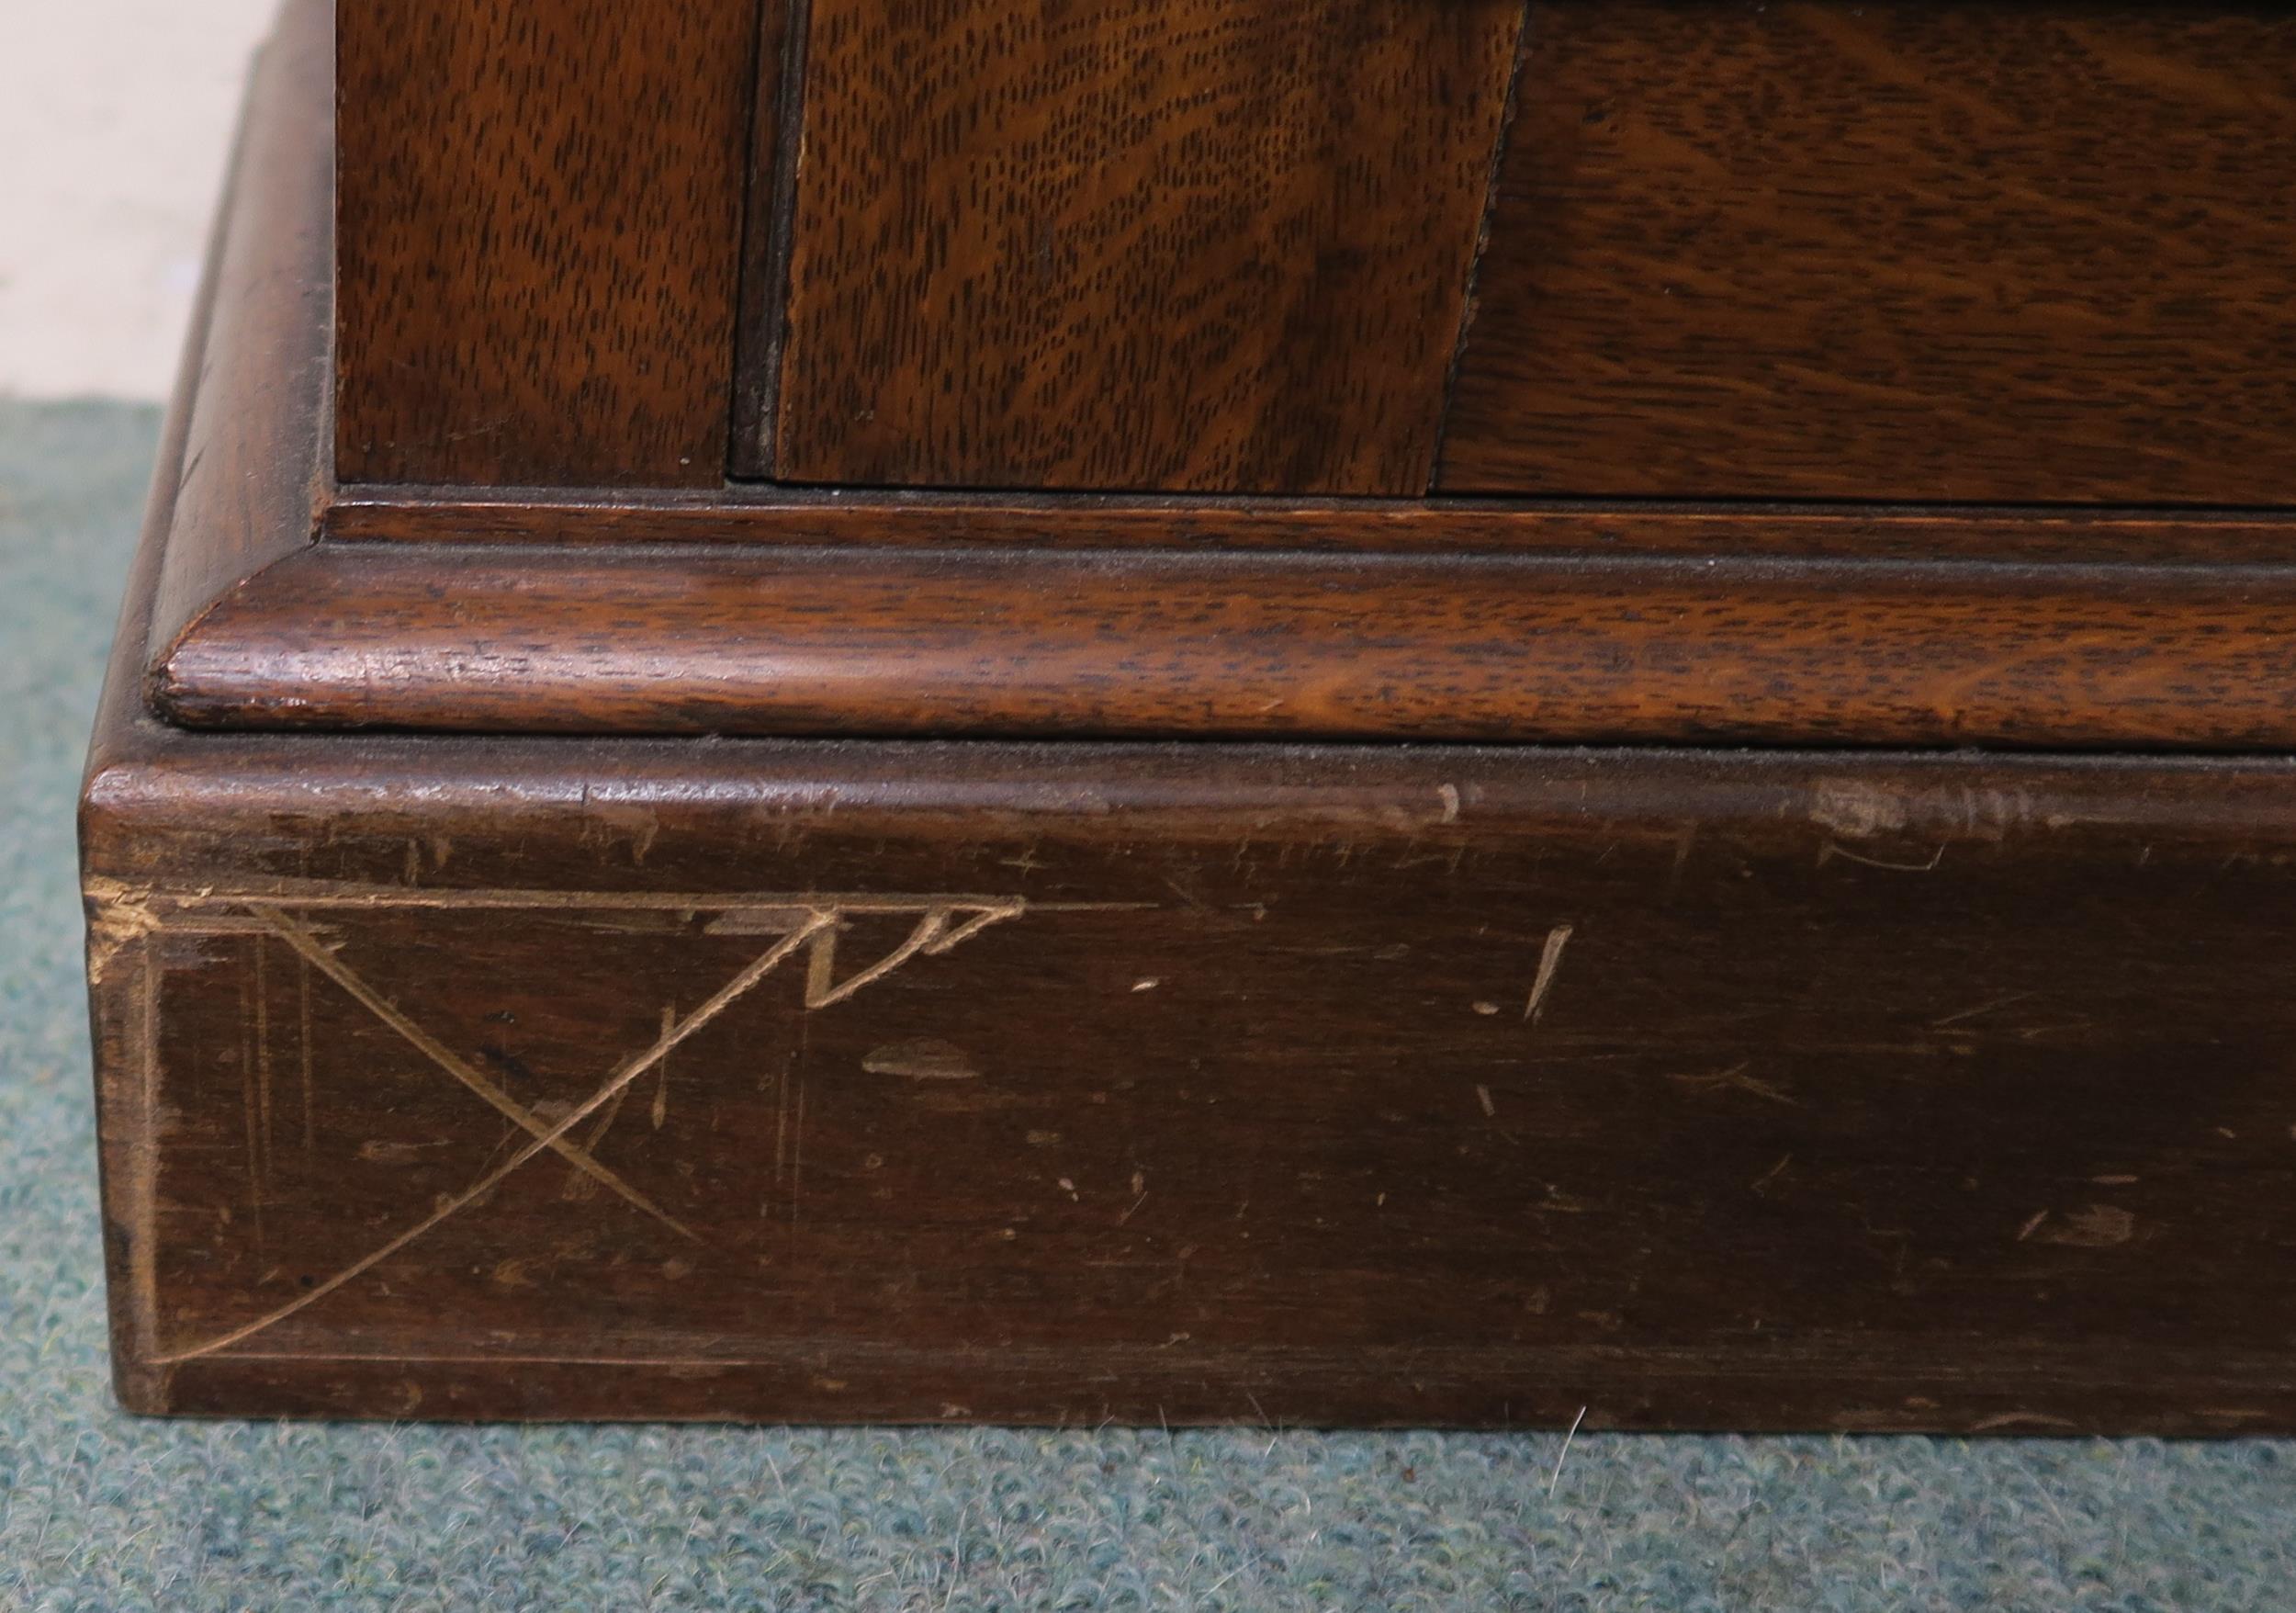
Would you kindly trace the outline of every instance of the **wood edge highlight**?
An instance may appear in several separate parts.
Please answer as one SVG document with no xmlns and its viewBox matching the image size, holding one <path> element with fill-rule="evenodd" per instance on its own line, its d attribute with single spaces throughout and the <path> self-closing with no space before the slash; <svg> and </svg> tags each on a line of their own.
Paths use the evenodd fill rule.
<svg viewBox="0 0 2296 1613">
<path fill-rule="evenodd" d="M 168 526 L 148 628 L 147 672 L 154 675 L 215 605 L 274 562 L 309 546 L 317 536 L 329 462 L 327 447 L 332 243 L 332 7 L 329 0 L 288 0 L 255 61 L 203 282 L 200 349 L 186 358 L 179 405 L 185 412 L 183 460 L 176 485 L 165 489 Z"/>
</svg>

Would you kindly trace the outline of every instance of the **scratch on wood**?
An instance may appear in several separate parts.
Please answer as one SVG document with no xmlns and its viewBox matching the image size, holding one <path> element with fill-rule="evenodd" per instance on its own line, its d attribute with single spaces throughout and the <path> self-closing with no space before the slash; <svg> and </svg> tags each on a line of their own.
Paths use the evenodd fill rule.
<svg viewBox="0 0 2296 1613">
<path fill-rule="evenodd" d="M 1671 903 L 1679 894 L 1684 874 L 1693 852 L 1698 831 L 1696 821 L 1685 821 L 1681 825 L 1676 837 L 1675 849 L 1663 897 Z"/>
<path fill-rule="evenodd" d="M 1564 950 L 1573 933 L 1573 925 L 1560 922 L 1552 928 L 1546 938 L 1537 967 L 1523 1014 L 1525 1022 L 1536 1023 L 1543 1015 L 1548 997 L 1552 987 Z"/>
<path fill-rule="evenodd" d="M 366 1162 L 397 1165 L 416 1163 L 423 1153 L 452 1145 L 447 1142 L 419 1143 L 406 1142 L 390 1142 L 374 1138 L 361 1145 L 356 1156 Z"/>
<path fill-rule="evenodd" d="M 963 1049 L 944 1040 L 921 1038 L 875 1047 L 863 1056 L 861 1066 L 866 1073 L 895 1076 L 923 1081 L 979 1079 L 982 1073 Z"/>
<path fill-rule="evenodd" d="M 319 888 L 305 888 L 299 882 L 280 880 L 270 888 L 244 887 L 227 891 L 206 887 L 181 891 L 133 890 L 135 900 L 185 909 L 241 907 L 256 901 L 278 908 L 644 909 L 715 913 L 781 908 L 811 917 L 833 911 L 860 914 L 915 913 L 936 908 L 954 911 L 996 910 L 999 914 L 1154 910 L 1158 904 L 1148 902 L 1039 902 L 1000 895 L 964 893 L 910 894 L 793 892 L 720 893 L 409 888 L 396 885 L 357 886 L 332 883 Z M 91 880 L 87 887 L 93 895 L 99 885 L 131 890 L 117 882 Z"/>
<path fill-rule="evenodd" d="M 156 946 L 150 942 L 148 931 L 138 953 L 141 962 L 140 1041 L 141 1088 L 141 1115 L 129 1156 L 134 1239 L 129 1259 L 140 1351 L 147 1361 L 157 1361 L 158 1295 L 156 1246 L 159 1179 L 160 1001 L 162 972 Z"/>
<path fill-rule="evenodd" d="M 804 995 L 805 1004 L 809 1010 L 825 998 L 833 987 L 836 943 L 839 924 L 833 919 L 820 926 L 810 945 Z"/>
<path fill-rule="evenodd" d="M 267 939 L 258 933 L 253 939 L 253 1018 L 260 1146 L 264 1176 L 266 1185 L 274 1169 L 273 1069 L 268 1006 Z"/>
<path fill-rule="evenodd" d="M 238 1063 L 242 1101 L 242 1128 L 246 1165 L 248 1199 L 254 1245 L 259 1267 L 266 1260 L 266 1241 L 264 1213 L 264 1170 L 253 1032 L 253 1012 L 247 979 L 242 976 L 241 986 Z M 261 938 L 256 936 L 252 942 L 260 953 Z"/>
<path fill-rule="evenodd" d="M 652 1129 L 658 1131 L 666 1124 L 668 1100 L 667 1095 L 670 1062 L 666 1055 L 657 1066 L 657 1089 L 649 1114 Z M 659 1034 L 666 1039 L 676 1023 L 675 1005 L 666 1004 L 662 1010 Z"/>
<path fill-rule="evenodd" d="M 1702 1075 L 1671 1074 L 1669 1079 L 1689 1089 L 1700 1091 L 1739 1090 L 1782 1106 L 1800 1107 L 1800 1102 L 1788 1092 L 1773 1084 L 1747 1075 L 1751 1060 L 1745 1060 L 1725 1069 Z"/>
<path fill-rule="evenodd" d="M 805 908 L 772 907 L 761 908 L 737 908 L 724 913 L 704 927 L 705 933 L 715 935 L 783 934 L 808 922 L 815 915 L 814 910 Z"/>
<path fill-rule="evenodd" d="M 2048 1212 L 2028 1222 L 2019 1239 L 2037 1233 L 2037 1242 L 2079 1247 L 2110 1247 L 2128 1242 L 2134 1234 L 2136 1219 L 2131 1212 L 2115 1206 L 2090 1204 L 2065 1215 L 2053 1224 L 2044 1225 L 2050 1219 Z"/>
<path fill-rule="evenodd" d="M 1930 1022 L 1931 1029 L 1941 1029 L 1985 1015 L 2032 997 L 2034 992 L 2027 990 L 2012 992 L 1971 1008 L 1946 1015 Z"/>
<path fill-rule="evenodd" d="M 950 946 L 1001 918 L 1013 917 L 1013 909 L 975 916 L 954 931 L 944 936 L 949 918 L 948 909 L 936 908 L 926 912 L 905 940 L 889 953 L 839 984 L 833 984 L 834 926 L 823 927 L 815 942 L 805 999 L 807 1010 L 819 1010 L 841 1001 L 888 975 L 922 952 L 946 952 Z"/>
<path fill-rule="evenodd" d="M 1941 864 L 1947 848 L 1942 842 L 1927 863 L 1912 863 L 1881 859 L 1852 852 L 1829 840 L 1820 850 L 1818 860 L 1820 867 L 1830 858 L 1836 856 L 1866 866 L 1887 871 L 1912 873 L 1925 873 L 1933 871 Z"/>
<path fill-rule="evenodd" d="M 994 924 L 1019 917 L 1028 909 L 1028 904 L 1017 898 L 1009 901 L 982 905 L 966 919 L 955 927 L 935 934 L 925 946 L 928 955 L 943 955 Z M 951 903 L 948 911 L 966 910 L 968 905 Z"/>
<path fill-rule="evenodd" d="M 162 899 L 179 910 L 236 906 L 295 952 L 304 966 L 303 1016 L 309 1025 L 308 971 L 324 974 L 411 1043 L 528 1134 L 523 1146 L 456 1193 L 438 1198 L 427 1214 L 378 1246 L 264 1314 L 195 1347 L 162 1355 L 153 1337 L 148 1363 L 158 1368 L 230 1349 L 361 1276 L 490 1193 L 495 1185 L 544 1152 L 553 1152 L 689 1237 L 694 1235 L 568 1139 L 577 1127 L 603 1111 L 591 1140 L 602 1135 L 632 1084 L 801 949 L 810 949 L 805 1006 L 810 1010 L 846 999 L 920 955 L 940 955 L 996 923 L 1030 911 L 1145 910 L 1155 903 L 1030 903 L 1009 897 L 830 895 L 718 895 L 379 889 L 295 890 L 283 884 L 268 895 L 206 890 L 156 894 L 90 881 L 92 958 L 97 931 L 112 938 L 112 951 L 163 929 L 152 904 Z M 311 930 L 287 915 L 288 908 L 658 908 L 686 914 L 782 909 L 792 921 L 776 941 L 717 992 L 681 1020 L 672 1008 L 654 1045 L 621 1062 L 591 1098 L 546 1122 L 520 1106 L 346 968 Z M 833 980 L 834 936 L 839 913 L 917 913 L 918 921 L 895 951 L 840 984 Z M 799 1081 L 794 1118 L 777 1140 L 777 1179 L 786 1142 L 795 1224 L 805 1091 Z M 147 985 L 147 1088 L 156 1080 L 156 964 Z M 155 1100 L 147 1089 L 145 1139 L 156 1169 Z M 154 1190 L 137 1258 L 151 1258 Z M 145 1316 L 157 1318 L 155 1279 L 150 1284 Z M 786 1111 L 789 1080 L 784 1077 L 780 1099 Z"/>
<path fill-rule="evenodd" d="M 312 1008 L 311 970 L 309 962 L 298 955 L 299 1072 L 304 1149 L 307 1155 L 315 1148 L 315 1119 L 313 1088 Z"/>
<path fill-rule="evenodd" d="M 591 809 L 604 827 L 625 833 L 629 837 L 633 865 L 642 866 L 658 837 L 659 826 L 658 816 L 652 808 L 644 806 L 591 803 Z"/>
<path fill-rule="evenodd" d="M 774 1179 L 777 1188 L 785 1181 L 786 1174 L 790 1101 L 792 1083 L 791 1071 L 785 1068 L 777 1088 L 777 1115 L 774 1160 Z"/>
<path fill-rule="evenodd" d="M 791 1143 L 791 1161 L 789 1224 L 793 1233 L 799 1218 L 802 1200 L 803 1145 L 807 1087 L 801 1076 L 796 1082 L 795 1103 Z"/>
<path fill-rule="evenodd" d="M 550 1132 L 546 1122 L 384 998 L 294 919 L 279 910 L 251 903 L 250 909 L 266 919 L 280 939 L 436 1066 L 531 1135 L 541 1136 Z M 557 1153 L 628 1201 L 687 1237 L 699 1240 L 697 1235 L 634 1187 L 599 1163 L 576 1142 L 560 1139 L 550 1145 Z"/>
<path fill-rule="evenodd" d="M 1488 1085 L 1476 1084 L 1475 1090 L 1480 1105 L 1486 1117 L 1495 1117 L 1495 1104 Z"/>
<path fill-rule="evenodd" d="M 626 1088 L 602 1110 L 584 1142 L 584 1148 L 594 1156 L 616 1120 L 628 1097 Z M 561 1190 L 561 1198 L 571 1201 L 585 1201 L 595 1196 L 599 1185 L 597 1179 L 578 1169 L 569 1169 L 566 1184 Z M 542 1105 L 536 1105 L 536 1114 L 543 1114 Z"/>
<path fill-rule="evenodd" d="M 2080 1426 L 2069 1419 L 2034 1412 L 2009 1412 L 1970 1423 L 1968 1431 L 1975 1433 L 1989 1432 L 2021 1426 L 2052 1427 L 2071 1430 L 2077 1430 Z"/>
<path fill-rule="evenodd" d="M 540 1136 L 530 1139 L 517 1153 L 459 1193 L 445 1198 L 428 1214 L 380 1246 L 262 1316 L 190 1348 L 154 1358 L 154 1365 L 169 1365 L 216 1353 L 265 1330 L 357 1278 L 490 1193 L 496 1185 L 540 1154 L 554 1147 L 568 1133 L 629 1087 L 681 1042 L 710 1022 L 774 969 L 811 936 L 803 930 L 778 942 L 643 1053 L 625 1060 L 595 1092 Z"/>
<path fill-rule="evenodd" d="M 1177 876 L 1170 874 L 1160 875 L 1160 882 L 1193 911 L 1209 914 L 1213 909 L 1203 898 L 1182 884 Z"/>
</svg>

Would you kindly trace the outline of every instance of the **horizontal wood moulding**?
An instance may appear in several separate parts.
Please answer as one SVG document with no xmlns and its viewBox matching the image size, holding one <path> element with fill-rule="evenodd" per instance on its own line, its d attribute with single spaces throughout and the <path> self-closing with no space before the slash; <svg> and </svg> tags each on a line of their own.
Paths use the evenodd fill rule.
<svg viewBox="0 0 2296 1613">
<path fill-rule="evenodd" d="M 1421 501 L 940 493 L 872 490 L 810 490 L 738 484 L 692 493 L 555 489 L 338 488 L 319 516 L 322 537 L 351 543 L 835 547 L 1177 549 L 1491 554 L 1544 552 L 1681 554 L 1706 558 L 1801 556 L 1852 558 L 2281 564 L 2296 560 L 2296 512 L 1926 505 L 1873 506 L 1477 499 Z"/>
<path fill-rule="evenodd" d="M 701 548 L 539 553 L 531 546 L 318 546 L 289 555 L 219 601 L 158 655 L 152 697 L 175 721 L 207 727 L 380 727 L 440 730 L 870 735 L 1257 736 L 1545 741 L 1722 740 L 1786 744 L 2296 747 L 2296 568 L 2250 568 L 2234 586 L 2212 569 L 1744 560 L 1692 566 L 1672 558 L 1317 557 L 1097 552 L 1018 555 Z"/>
</svg>

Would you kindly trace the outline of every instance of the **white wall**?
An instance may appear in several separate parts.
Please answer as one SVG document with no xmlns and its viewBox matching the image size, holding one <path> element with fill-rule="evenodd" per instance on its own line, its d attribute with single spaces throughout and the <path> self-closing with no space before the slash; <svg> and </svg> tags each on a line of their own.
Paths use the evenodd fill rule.
<svg viewBox="0 0 2296 1613">
<path fill-rule="evenodd" d="M 250 52 L 267 28 L 276 0 L 0 0 L 0 393 L 45 398 L 98 394 L 160 399 L 169 387 Z"/>
</svg>

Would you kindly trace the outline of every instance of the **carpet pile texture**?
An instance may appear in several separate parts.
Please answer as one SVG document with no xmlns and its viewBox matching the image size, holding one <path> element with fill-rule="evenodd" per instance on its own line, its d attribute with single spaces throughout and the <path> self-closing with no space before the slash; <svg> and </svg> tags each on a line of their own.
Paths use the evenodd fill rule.
<svg viewBox="0 0 2296 1613">
<path fill-rule="evenodd" d="M 2296 1607 L 2296 1442 L 1674 1438 L 1389 1433 L 763 1429 L 651 1427 L 463 1427 L 157 1422 L 120 1415 L 108 1389 L 71 807 L 100 671 L 156 440 L 154 412 L 114 403 L 0 403 L 0 1607 L 38 1609 L 456 1608 L 996 1609 L 2258 1609 Z"/>
</svg>

